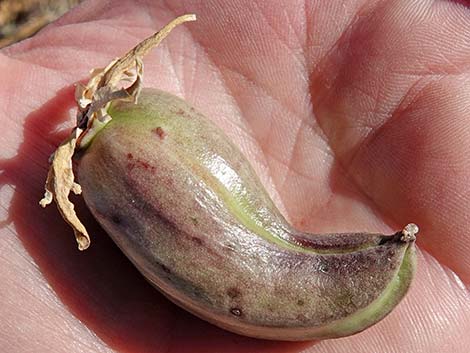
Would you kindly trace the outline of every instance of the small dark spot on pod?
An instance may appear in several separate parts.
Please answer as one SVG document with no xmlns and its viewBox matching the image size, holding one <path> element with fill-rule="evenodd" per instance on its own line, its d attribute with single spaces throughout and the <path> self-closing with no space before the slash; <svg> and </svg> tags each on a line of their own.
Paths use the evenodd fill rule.
<svg viewBox="0 0 470 353">
<path fill-rule="evenodd" d="M 128 153 L 127 156 L 128 159 L 133 159 L 133 154 L 132 153 Z"/>
<path fill-rule="evenodd" d="M 227 294 L 230 298 L 234 299 L 240 296 L 241 294 L 240 290 L 239 289 L 235 287 L 232 287 L 227 290 Z"/>
<path fill-rule="evenodd" d="M 203 240 L 197 237 L 192 237 L 191 239 L 195 244 L 199 246 L 203 245 Z"/>
<path fill-rule="evenodd" d="M 194 297 L 199 298 L 205 298 L 204 293 L 202 289 L 197 287 L 193 287 L 192 289 L 192 293 Z"/>
<path fill-rule="evenodd" d="M 243 314 L 242 313 L 241 309 L 237 308 L 231 308 L 230 310 L 231 314 L 233 314 L 235 316 L 239 317 Z"/>
<path fill-rule="evenodd" d="M 320 263 L 319 270 L 319 271 L 323 273 L 327 273 L 329 272 L 329 268 L 327 264 L 322 263 L 321 265 Z"/>
<path fill-rule="evenodd" d="M 171 270 L 166 266 L 164 264 L 160 264 L 161 269 L 166 273 L 171 274 Z"/>
<path fill-rule="evenodd" d="M 166 133 L 162 127 L 158 127 L 152 130 L 159 138 L 163 140 L 166 136 Z"/>
<path fill-rule="evenodd" d="M 297 300 L 297 304 L 298 306 L 302 306 L 306 303 L 301 299 L 298 299 L 300 300 Z"/>
<path fill-rule="evenodd" d="M 150 164 L 148 162 L 140 160 L 138 160 L 138 162 L 139 166 L 146 170 L 150 168 Z"/>
<path fill-rule="evenodd" d="M 122 221 L 120 216 L 115 214 L 114 213 L 111 217 L 112 222 L 116 224 L 121 224 Z"/>
</svg>

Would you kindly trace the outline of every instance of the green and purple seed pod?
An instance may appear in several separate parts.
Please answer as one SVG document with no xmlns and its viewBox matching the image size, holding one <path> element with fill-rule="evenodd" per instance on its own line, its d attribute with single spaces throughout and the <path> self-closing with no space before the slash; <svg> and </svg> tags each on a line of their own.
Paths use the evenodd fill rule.
<svg viewBox="0 0 470 353">
<path fill-rule="evenodd" d="M 79 94 L 79 121 L 69 140 L 61 146 L 68 146 L 65 160 L 79 150 L 77 173 L 85 201 L 95 218 L 149 282 L 175 303 L 203 319 L 228 330 L 252 337 L 287 340 L 303 340 L 342 337 L 362 331 L 385 317 L 402 299 L 410 286 L 416 266 L 414 239 L 418 229 L 413 223 L 393 235 L 363 233 L 311 234 L 297 231 L 288 223 L 273 203 L 246 158 L 224 133 L 182 99 L 156 89 L 140 90 L 141 70 L 133 85 L 125 90 L 116 87 L 122 74 L 133 62 L 122 64 L 130 53 L 134 54 L 136 69 L 141 69 L 137 47 L 96 76 Z M 74 227 L 81 249 L 89 245 L 88 233 L 77 225 L 66 199 L 70 191 L 81 192 L 71 176 L 67 174 L 61 190 L 59 176 L 62 169 L 68 171 L 69 161 L 60 169 L 61 152 L 55 152 L 56 167 L 49 175 L 43 206 L 55 199 L 64 218 Z"/>
</svg>

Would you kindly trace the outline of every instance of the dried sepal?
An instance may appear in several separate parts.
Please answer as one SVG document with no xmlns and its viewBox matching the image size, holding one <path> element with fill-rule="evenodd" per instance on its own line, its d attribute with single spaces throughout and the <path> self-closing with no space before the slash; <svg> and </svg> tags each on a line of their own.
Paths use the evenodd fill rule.
<svg viewBox="0 0 470 353">
<path fill-rule="evenodd" d="M 78 218 L 75 212 L 73 203 L 68 198 L 71 191 L 77 195 L 81 193 L 81 186 L 74 181 L 74 176 L 72 166 L 72 157 L 75 151 L 77 136 L 81 133 L 81 129 L 74 129 L 71 135 L 64 141 L 60 145 L 54 153 L 52 157 L 52 161 L 49 169 L 45 187 L 45 193 L 43 199 L 40 200 L 40 206 L 45 207 L 54 200 L 64 220 L 73 228 L 78 246 L 80 250 L 85 250 L 90 245 L 90 238 L 85 227 Z"/>
<path fill-rule="evenodd" d="M 92 76 L 87 85 L 83 88 L 78 88 L 79 95 L 76 99 L 79 106 L 79 110 L 77 114 L 77 126 L 85 123 L 87 127 L 91 127 L 95 119 L 100 119 L 100 117 L 106 117 L 106 112 L 110 102 L 117 100 L 130 100 L 137 102 L 138 97 L 141 87 L 143 76 L 143 67 L 142 58 L 153 48 L 159 45 L 164 38 L 177 26 L 185 22 L 197 20 L 195 14 L 188 14 L 176 18 L 170 22 L 158 32 L 144 40 L 120 58 L 114 60 L 104 69 L 96 69 L 92 71 Z M 132 84 L 126 88 L 119 87 L 122 80 L 127 81 L 132 78 Z M 86 128 L 82 135 L 86 135 L 90 132 Z M 81 137 L 78 142 L 78 147 L 81 147 Z"/>
<path fill-rule="evenodd" d="M 141 89 L 143 74 L 143 67 L 142 58 L 153 48 L 159 45 L 162 40 L 177 26 L 185 22 L 196 20 L 196 16 L 192 13 L 175 18 L 160 30 L 140 43 L 120 58 L 112 60 L 105 68 L 93 69 L 90 73 L 91 77 L 86 85 L 77 84 L 75 92 L 75 98 L 78 108 L 76 122 L 76 126 L 72 131 L 69 137 L 61 143 L 51 157 L 50 166 L 46 182 L 44 198 L 40 200 L 41 207 L 46 207 L 54 200 L 64 220 L 73 228 L 79 249 L 84 251 L 90 244 L 90 238 L 85 227 L 80 221 L 75 212 L 73 203 L 69 199 L 70 192 L 77 194 L 81 193 L 80 185 L 75 182 L 72 164 L 72 158 L 76 149 L 85 148 L 90 142 L 95 134 L 108 123 L 112 118 L 106 113 L 110 103 L 116 100 L 129 100 L 136 103 Z M 132 82 L 128 87 L 120 87 L 123 81 Z"/>
</svg>

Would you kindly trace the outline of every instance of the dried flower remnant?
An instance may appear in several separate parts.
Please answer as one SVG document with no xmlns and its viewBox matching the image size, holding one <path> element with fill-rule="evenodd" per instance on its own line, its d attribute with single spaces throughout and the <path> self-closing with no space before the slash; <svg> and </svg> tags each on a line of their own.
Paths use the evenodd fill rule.
<svg viewBox="0 0 470 353">
<path fill-rule="evenodd" d="M 138 98 L 141 88 L 143 73 L 142 57 L 146 55 L 151 49 L 159 45 L 164 38 L 177 26 L 185 22 L 197 20 L 194 14 L 187 14 L 179 17 L 170 22 L 162 29 L 140 43 L 122 57 L 114 60 L 105 69 L 95 69 L 91 71 L 91 78 L 85 87 L 78 83 L 75 95 L 78 107 L 77 123 L 70 135 L 57 149 L 51 157 L 51 164 L 46 181 L 44 198 L 39 203 L 44 208 L 54 200 L 63 218 L 73 228 L 80 251 L 88 248 L 90 244 L 90 238 L 85 227 L 80 221 L 75 213 L 74 206 L 68 197 L 70 193 L 81 194 L 81 188 L 75 181 L 72 166 L 72 160 L 75 150 L 86 146 L 97 132 L 108 123 L 111 119 L 107 112 L 111 102 L 115 100 L 127 100 L 137 103 Z M 124 79 L 130 79 L 133 83 L 125 89 L 118 85 Z"/>
</svg>

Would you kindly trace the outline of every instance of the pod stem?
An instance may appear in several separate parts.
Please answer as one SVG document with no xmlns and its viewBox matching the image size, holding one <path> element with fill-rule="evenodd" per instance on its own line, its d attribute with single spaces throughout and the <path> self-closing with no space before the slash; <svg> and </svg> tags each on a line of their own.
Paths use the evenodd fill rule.
<svg viewBox="0 0 470 353">
<path fill-rule="evenodd" d="M 76 123 L 70 134 L 59 146 L 50 158 L 50 165 L 45 186 L 45 193 L 39 204 L 44 208 L 54 200 L 63 218 L 73 229 L 79 250 L 86 250 L 90 244 L 90 237 L 85 227 L 81 222 L 75 212 L 73 203 L 69 199 L 70 193 L 81 194 L 80 184 L 76 184 L 72 166 L 72 159 L 76 149 L 85 148 L 90 142 L 94 135 L 111 120 L 107 110 L 111 102 L 117 100 L 129 100 L 136 103 L 140 92 L 143 78 L 143 67 L 142 58 L 153 48 L 159 45 L 164 38 L 177 26 L 183 23 L 196 20 L 196 14 L 187 14 L 176 18 L 170 22 L 159 31 L 141 42 L 123 56 L 110 62 L 106 67 L 92 70 L 90 79 L 86 85 L 77 84 L 75 96 L 78 107 Z M 119 84 L 124 80 L 132 82 L 128 87 L 123 87 Z"/>
<path fill-rule="evenodd" d="M 411 243 L 415 241 L 418 233 L 419 232 L 419 228 L 416 224 L 412 223 L 410 223 L 405 226 L 402 230 L 392 235 L 388 236 L 384 236 L 381 240 L 379 244 L 380 245 L 391 242 L 400 243 Z"/>
</svg>

